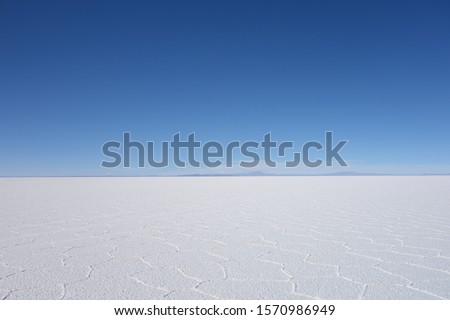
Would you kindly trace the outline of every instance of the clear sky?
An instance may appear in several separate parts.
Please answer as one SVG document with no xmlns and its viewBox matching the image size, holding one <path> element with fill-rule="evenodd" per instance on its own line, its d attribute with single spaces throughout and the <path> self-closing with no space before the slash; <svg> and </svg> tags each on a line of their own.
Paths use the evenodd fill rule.
<svg viewBox="0 0 450 320">
<path fill-rule="evenodd" d="M 120 140 L 124 131 L 131 132 L 135 140 L 168 140 L 178 131 L 184 138 L 193 131 L 201 141 L 260 140 L 269 130 L 275 140 L 293 140 L 297 147 L 309 140 L 323 140 L 324 131 L 333 131 L 336 139 L 350 140 L 341 153 L 351 166 L 344 170 L 380 173 L 450 173 L 450 1 L 97 1 L 2 1 L 0 6 L 0 175 L 77 175 L 190 173 L 172 168 L 157 171 L 153 169 L 107 170 L 100 167 L 102 143 L 109 140 Z"/>
</svg>

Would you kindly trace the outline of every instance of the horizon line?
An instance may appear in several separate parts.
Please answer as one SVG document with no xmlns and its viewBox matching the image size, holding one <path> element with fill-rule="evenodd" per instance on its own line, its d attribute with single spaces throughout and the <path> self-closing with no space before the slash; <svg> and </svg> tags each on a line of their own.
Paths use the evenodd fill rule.
<svg viewBox="0 0 450 320">
<path fill-rule="evenodd" d="M 371 176 L 450 176 L 450 173 L 373 173 L 341 173 L 308 174 L 267 174 L 263 173 L 233 174 L 184 174 L 162 175 L 0 175 L 0 179 L 15 178 L 147 178 L 154 177 L 152 178 L 165 177 L 237 177 L 338 177 Z"/>
</svg>

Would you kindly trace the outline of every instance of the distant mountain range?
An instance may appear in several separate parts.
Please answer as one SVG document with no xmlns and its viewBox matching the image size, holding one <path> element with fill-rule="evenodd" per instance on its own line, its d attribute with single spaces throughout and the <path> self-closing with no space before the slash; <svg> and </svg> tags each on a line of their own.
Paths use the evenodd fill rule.
<svg viewBox="0 0 450 320">
<path fill-rule="evenodd" d="M 246 173 L 228 174 L 192 174 L 176 175 L 179 177 L 207 177 L 212 176 L 210 177 L 219 176 L 217 177 L 224 176 L 449 176 L 450 173 L 437 174 L 433 173 L 411 174 L 393 174 L 371 173 L 349 172 L 339 172 L 316 174 L 276 174 L 266 173 L 259 171 Z"/>
</svg>

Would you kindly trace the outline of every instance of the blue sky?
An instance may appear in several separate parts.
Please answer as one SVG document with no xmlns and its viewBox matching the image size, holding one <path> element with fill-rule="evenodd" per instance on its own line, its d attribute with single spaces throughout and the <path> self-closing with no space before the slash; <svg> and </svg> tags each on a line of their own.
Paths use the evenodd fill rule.
<svg viewBox="0 0 450 320">
<path fill-rule="evenodd" d="M 333 131 L 336 139 L 350 140 L 341 153 L 351 166 L 344 170 L 379 173 L 450 173 L 450 2 L 444 1 L 36 1 L 2 1 L 0 5 L 0 176 L 35 175 L 177 174 L 191 173 L 190 169 L 125 169 L 107 170 L 100 167 L 102 143 L 109 140 L 120 140 L 124 131 L 131 132 L 135 140 L 169 140 L 176 131 L 185 136 L 194 131 L 201 141 L 260 140 L 269 130 L 276 140 L 293 140 L 297 147 L 309 140 L 323 140 L 324 131 Z"/>
</svg>

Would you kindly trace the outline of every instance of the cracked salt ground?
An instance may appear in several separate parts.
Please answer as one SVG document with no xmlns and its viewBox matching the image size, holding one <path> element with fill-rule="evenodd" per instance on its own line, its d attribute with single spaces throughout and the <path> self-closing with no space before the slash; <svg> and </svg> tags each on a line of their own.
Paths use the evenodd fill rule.
<svg viewBox="0 0 450 320">
<path fill-rule="evenodd" d="M 205 178 L 62 178 L 0 179 L 0 299 L 450 299 L 450 177 L 209 177 Z"/>
</svg>

